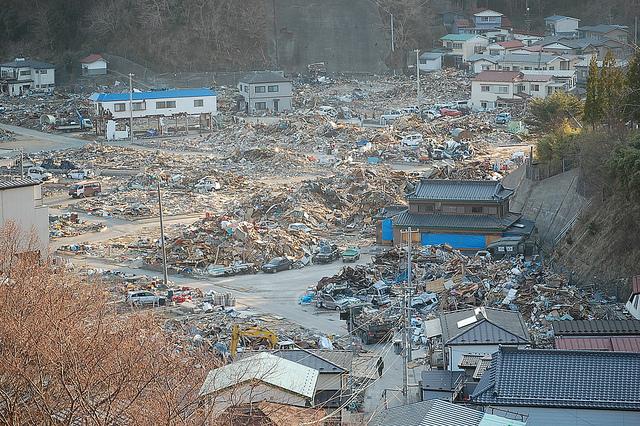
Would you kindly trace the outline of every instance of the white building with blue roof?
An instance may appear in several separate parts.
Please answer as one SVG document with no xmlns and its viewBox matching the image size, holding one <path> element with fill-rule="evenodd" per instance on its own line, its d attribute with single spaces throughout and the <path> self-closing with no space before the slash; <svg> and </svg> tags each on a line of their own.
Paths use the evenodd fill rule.
<svg viewBox="0 0 640 426">
<path fill-rule="evenodd" d="M 161 116 L 168 117 L 180 115 L 197 115 L 208 114 L 213 115 L 217 114 L 217 94 L 212 90 L 205 88 L 197 88 L 195 89 L 178 89 L 159 91 L 133 92 L 131 102 L 129 93 L 94 93 L 89 97 L 95 104 L 97 117 L 102 117 L 110 114 L 113 119 L 129 119 L 132 110 L 134 118 L 156 117 Z"/>
</svg>

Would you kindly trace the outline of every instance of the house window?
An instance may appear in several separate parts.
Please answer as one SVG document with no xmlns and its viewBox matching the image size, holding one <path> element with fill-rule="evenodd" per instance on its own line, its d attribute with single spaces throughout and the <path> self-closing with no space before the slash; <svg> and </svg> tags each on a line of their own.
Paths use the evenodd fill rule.
<svg viewBox="0 0 640 426">
<path fill-rule="evenodd" d="M 442 208 L 442 212 L 445 213 L 454 213 L 454 214 L 458 212 L 458 210 L 457 206 L 447 205 L 443 205 Z"/>
<path fill-rule="evenodd" d="M 256 102 L 255 105 L 255 109 L 258 110 L 265 110 L 267 109 L 266 104 L 266 102 Z"/>
<path fill-rule="evenodd" d="M 525 86 L 523 85 L 518 85 L 517 88 L 517 92 L 521 93 L 525 92 Z"/>
<path fill-rule="evenodd" d="M 486 102 L 481 102 L 481 108 L 483 109 L 487 109 L 488 107 L 488 103 Z"/>
<path fill-rule="evenodd" d="M 488 22 L 490 21 L 490 17 L 483 16 L 482 18 L 481 16 L 481 21 L 484 22 Z"/>
<path fill-rule="evenodd" d="M 25 71 L 20 71 L 20 76 L 30 76 L 31 74 L 31 70 L 23 70 Z"/>
<path fill-rule="evenodd" d="M 434 204 L 418 204 L 418 212 L 423 213 L 432 213 L 434 210 Z"/>
<path fill-rule="evenodd" d="M 540 90 L 540 86 L 537 84 L 532 84 L 531 86 L 531 90 L 536 92 Z"/>
<path fill-rule="evenodd" d="M 144 111 L 146 108 L 144 102 L 135 102 L 133 103 L 132 104 L 132 110 L 135 111 Z"/>
<path fill-rule="evenodd" d="M 549 68 L 548 66 L 548 70 L 553 70 L 556 68 L 554 66 L 550 66 Z"/>
<path fill-rule="evenodd" d="M 509 92 L 508 88 L 509 90 L 508 86 L 498 86 L 498 93 L 505 94 L 506 94 Z"/>
<path fill-rule="evenodd" d="M 126 111 L 126 103 L 115 103 L 114 106 L 114 112 L 122 112 Z"/>
<path fill-rule="evenodd" d="M 194 102 L 194 107 L 203 107 L 204 103 L 203 99 L 195 99 Z"/>
<path fill-rule="evenodd" d="M 266 91 L 266 87 L 264 86 L 256 86 L 255 89 L 255 93 L 265 93 Z"/>
<path fill-rule="evenodd" d="M 477 214 L 481 214 L 483 212 L 483 208 L 480 206 L 472 206 L 471 208 L 471 212 Z"/>
<path fill-rule="evenodd" d="M 524 70 L 531 70 L 531 67 L 526 66 L 525 65 Z"/>
<path fill-rule="evenodd" d="M 156 109 L 163 109 L 176 108 L 176 101 L 160 101 L 156 102 Z"/>
<path fill-rule="evenodd" d="M 462 49 L 462 43 L 453 43 L 453 49 Z"/>
<path fill-rule="evenodd" d="M 481 85 L 481 91 L 484 92 L 490 92 L 490 86 L 488 85 Z"/>
<path fill-rule="evenodd" d="M 40 72 L 40 74 L 47 74 L 48 72 L 48 70 L 46 69 L 41 69 Z"/>
<path fill-rule="evenodd" d="M 272 93 L 280 91 L 279 90 L 279 86 L 277 85 L 272 85 L 268 86 L 268 92 Z"/>
<path fill-rule="evenodd" d="M 493 215 L 497 215 L 498 211 L 498 208 L 496 207 L 483 207 L 483 210 L 485 214 Z"/>
<path fill-rule="evenodd" d="M 481 69 L 484 71 L 486 71 L 490 69 L 489 65 L 481 65 Z"/>
<path fill-rule="evenodd" d="M 519 71 L 520 69 L 520 67 L 518 66 L 513 66 L 512 69 L 514 71 Z"/>
<path fill-rule="evenodd" d="M 249 86 L 246 85 L 243 87 L 243 91 L 248 93 L 249 91 Z"/>
</svg>

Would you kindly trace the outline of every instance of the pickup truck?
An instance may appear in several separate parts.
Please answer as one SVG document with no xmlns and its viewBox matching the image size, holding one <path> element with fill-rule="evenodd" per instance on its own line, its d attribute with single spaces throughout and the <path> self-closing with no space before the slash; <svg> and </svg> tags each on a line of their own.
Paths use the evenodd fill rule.
<svg viewBox="0 0 640 426">
<path fill-rule="evenodd" d="M 331 263 L 336 260 L 340 257 L 340 252 L 337 246 L 333 245 L 326 244 L 320 246 L 318 253 L 315 254 L 312 259 L 312 263 L 317 264 L 322 264 Z"/>
<path fill-rule="evenodd" d="M 360 259 L 360 250 L 354 247 L 350 247 L 343 251 L 342 256 L 342 262 L 344 263 L 351 262 L 355 262 Z"/>
</svg>

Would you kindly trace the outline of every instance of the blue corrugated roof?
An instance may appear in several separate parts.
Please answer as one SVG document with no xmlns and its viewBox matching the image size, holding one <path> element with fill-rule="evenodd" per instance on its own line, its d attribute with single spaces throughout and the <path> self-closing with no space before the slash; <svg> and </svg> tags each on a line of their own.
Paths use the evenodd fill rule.
<svg viewBox="0 0 640 426">
<path fill-rule="evenodd" d="M 161 91 L 137 92 L 133 92 L 132 99 L 135 100 L 162 99 L 167 99 L 189 97 L 197 97 L 216 96 L 215 92 L 206 88 L 201 88 L 197 89 L 177 89 Z M 91 95 L 90 99 L 99 102 L 128 101 L 129 99 L 129 93 L 95 93 Z"/>
</svg>

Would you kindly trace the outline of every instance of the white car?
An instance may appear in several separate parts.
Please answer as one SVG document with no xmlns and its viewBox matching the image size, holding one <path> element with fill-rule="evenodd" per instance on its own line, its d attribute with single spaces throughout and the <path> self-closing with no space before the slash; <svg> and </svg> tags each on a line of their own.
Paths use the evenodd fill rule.
<svg viewBox="0 0 640 426">
<path fill-rule="evenodd" d="M 165 297 L 158 296 L 153 293 L 149 291 L 132 291 L 127 294 L 126 301 L 128 304 L 137 306 L 148 305 L 153 305 L 155 306 L 164 305 L 166 301 Z"/>
<path fill-rule="evenodd" d="M 403 146 L 412 147 L 418 147 L 424 140 L 422 135 L 418 133 L 412 133 L 406 135 L 402 137 L 401 143 Z"/>
<path fill-rule="evenodd" d="M 52 178 L 52 174 L 51 173 L 46 171 L 44 168 L 36 166 L 37 167 L 30 167 L 28 170 L 27 176 L 30 178 L 34 180 L 41 181 L 46 181 L 51 179 Z"/>
<path fill-rule="evenodd" d="M 69 177 L 72 179 L 82 180 L 94 177 L 94 174 L 92 170 L 84 169 L 80 170 L 73 170 L 69 173 Z"/>
<path fill-rule="evenodd" d="M 381 124 L 385 124 L 390 123 L 405 115 L 401 110 L 388 110 L 390 111 L 386 111 L 380 116 L 380 120 Z"/>
<path fill-rule="evenodd" d="M 301 231 L 305 233 L 308 233 L 312 230 L 308 226 L 303 223 L 292 223 L 288 225 L 288 231 Z"/>
<path fill-rule="evenodd" d="M 215 178 L 211 177 L 204 177 L 197 182 L 194 188 L 200 192 L 208 192 L 221 189 L 221 185 Z"/>
</svg>

